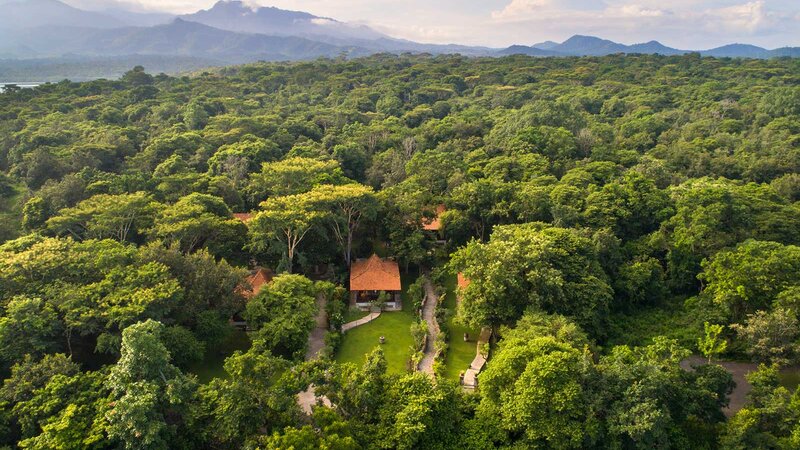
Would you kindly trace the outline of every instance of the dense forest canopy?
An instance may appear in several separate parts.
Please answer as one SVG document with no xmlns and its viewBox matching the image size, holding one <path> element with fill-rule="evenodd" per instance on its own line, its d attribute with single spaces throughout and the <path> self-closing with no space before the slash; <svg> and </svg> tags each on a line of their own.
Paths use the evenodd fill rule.
<svg viewBox="0 0 800 450">
<path fill-rule="evenodd" d="M 0 376 L 0 445 L 22 448 L 275 448 L 453 448 L 800 448 L 800 395 L 780 383 L 780 369 L 800 362 L 800 59 L 716 59 L 691 56 L 620 55 L 591 58 L 484 58 L 377 55 L 366 59 L 254 64 L 177 77 L 150 74 L 138 66 L 118 80 L 47 84 L 33 89 L 8 89 L 0 95 Z M 418 372 L 391 374 L 381 348 L 364 355 L 361 366 L 334 361 L 346 312 L 348 265 L 375 252 L 394 257 L 412 278 L 425 272 L 437 286 L 459 273 L 470 282 L 458 289 L 457 324 L 493 331 L 489 360 L 476 393 L 464 393 L 457 383 Z M 201 381 L 194 369 L 231 337 L 230 319 L 247 320 L 251 345 L 227 357 L 223 376 Z M 724 358 L 762 363 L 748 378 L 753 388 L 737 412 L 726 410 L 734 384 L 730 374 L 712 361 Z M 322 298 L 330 328 L 321 360 L 303 361 Z M 330 402 L 305 415 L 294 398 L 312 384 Z M 268 267 L 278 275 L 259 292 L 248 293 L 248 268 Z M 423 291 L 421 278 L 404 293 L 416 309 Z M 434 217 L 441 221 L 441 236 L 423 229 Z M 694 353 L 711 364 L 686 365 Z"/>
</svg>

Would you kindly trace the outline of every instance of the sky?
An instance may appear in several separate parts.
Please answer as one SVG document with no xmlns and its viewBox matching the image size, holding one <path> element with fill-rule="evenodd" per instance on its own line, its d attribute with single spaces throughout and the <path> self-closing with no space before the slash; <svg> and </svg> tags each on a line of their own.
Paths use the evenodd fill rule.
<svg viewBox="0 0 800 450">
<path fill-rule="evenodd" d="M 800 0 L 246 0 L 250 3 L 302 11 L 343 21 L 364 24 L 395 37 L 433 43 L 453 43 L 502 47 L 514 44 L 530 45 L 547 40 L 560 42 L 575 34 L 592 35 L 628 44 L 657 40 L 666 45 L 682 49 L 700 50 L 731 43 L 748 43 L 772 48 L 784 46 L 800 46 Z M 123 0 L 144 9 L 184 13 L 212 6 L 216 0 Z M 111 4 L 112 0 L 66 0 L 76 6 Z"/>
</svg>

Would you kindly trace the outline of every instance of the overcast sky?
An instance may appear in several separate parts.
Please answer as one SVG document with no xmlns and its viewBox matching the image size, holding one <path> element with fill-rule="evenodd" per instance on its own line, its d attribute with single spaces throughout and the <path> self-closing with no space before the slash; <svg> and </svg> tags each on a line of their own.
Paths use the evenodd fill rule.
<svg viewBox="0 0 800 450">
<path fill-rule="evenodd" d="M 251 3 L 303 11 L 350 22 L 364 23 L 393 36 L 425 42 L 499 46 L 514 44 L 531 44 L 545 40 L 562 41 L 574 34 L 590 34 L 628 44 L 653 40 L 658 40 L 667 45 L 684 49 L 703 49 L 729 43 L 750 43 L 767 47 L 800 46 L 800 0 L 247 0 Z M 191 12 L 212 6 L 216 0 L 127 0 L 149 9 L 176 12 Z M 91 3 L 114 3 L 109 0 L 66 0 L 76 5 Z"/>
</svg>

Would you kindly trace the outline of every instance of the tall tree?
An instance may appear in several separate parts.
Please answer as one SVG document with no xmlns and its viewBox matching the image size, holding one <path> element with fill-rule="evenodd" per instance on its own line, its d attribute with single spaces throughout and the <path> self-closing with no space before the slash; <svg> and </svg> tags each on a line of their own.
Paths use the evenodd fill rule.
<svg viewBox="0 0 800 450">
<path fill-rule="evenodd" d="M 250 223 L 251 247 L 257 251 L 267 250 L 271 241 L 281 242 L 286 251 L 286 272 L 292 273 L 294 260 L 298 247 L 309 231 L 326 216 L 314 203 L 310 202 L 309 196 L 301 194 L 271 198 L 261 204 L 261 210 Z"/>
<path fill-rule="evenodd" d="M 110 238 L 122 242 L 135 239 L 152 225 L 154 218 L 161 206 L 151 198 L 149 194 L 142 192 L 132 194 L 110 195 L 103 194 L 95 196 L 81 202 L 75 207 L 61 210 L 58 214 L 47 221 L 47 229 L 58 235 L 68 235 L 80 240 L 85 239 L 105 239 Z"/>
<path fill-rule="evenodd" d="M 332 229 L 335 237 L 342 249 L 343 257 L 347 267 L 351 265 L 353 238 L 363 219 L 370 220 L 375 218 L 378 208 L 378 203 L 372 188 L 358 184 L 348 184 L 339 186 L 325 185 L 318 186 L 307 194 L 309 203 L 318 205 L 319 209 L 329 211 L 333 214 L 328 216 L 328 222 Z"/>
<path fill-rule="evenodd" d="M 123 333 L 120 360 L 112 367 L 106 384 L 110 388 L 114 404 L 107 414 L 109 436 L 114 439 L 118 439 L 126 449 L 166 449 L 171 447 L 170 442 L 180 424 L 180 418 L 185 412 L 186 405 L 194 388 L 194 380 L 186 377 L 170 362 L 171 358 L 168 350 L 163 344 L 160 336 L 164 325 L 152 320 L 129 326 Z"/>
</svg>

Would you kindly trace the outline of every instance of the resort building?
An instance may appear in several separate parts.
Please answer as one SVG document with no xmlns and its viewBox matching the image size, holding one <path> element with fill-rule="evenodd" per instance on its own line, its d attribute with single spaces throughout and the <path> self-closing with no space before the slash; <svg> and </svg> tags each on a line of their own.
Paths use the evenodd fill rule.
<svg viewBox="0 0 800 450">
<path fill-rule="evenodd" d="M 351 304 L 363 308 L 370 308 L 379 298 L 382 292 L 386 292 L 384 309 L 391 310 L 397 310 L 402 308 L 401 299 L 401 281 L 399 267 L 396 261 L 388 259 L 383 259 L 373 254 L 370 258 L 357 260 L 351 265 L 350 282 Z"/>
</svg>

